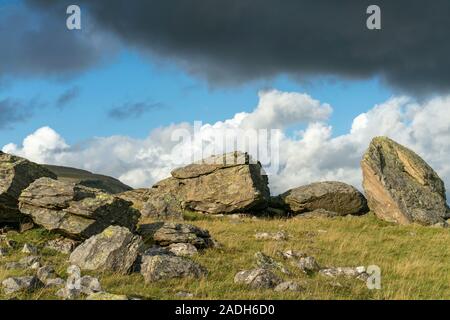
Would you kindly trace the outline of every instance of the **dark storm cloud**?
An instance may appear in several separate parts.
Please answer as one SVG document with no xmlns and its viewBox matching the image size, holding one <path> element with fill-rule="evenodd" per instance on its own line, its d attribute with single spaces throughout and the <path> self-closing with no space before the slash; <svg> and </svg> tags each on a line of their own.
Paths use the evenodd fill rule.
<svg viewBox="0 0 450 320">
<path fill-rule="evenodd" d="M 115 48 L 114 41 L 106 35 L 100 33 L 91 20 L 87 19 L 86 29 L 79 31 L 69 31 L 66 27 L 66 7 L 60 6 L 45 8 L 24 6 L 20 1 L 1 4 L 0 17 L 0 78 L 35 75 L 63 77 L 70 76 L 88 68 L 99 62 L 112 53 Z"/>
<path fill-rule="evenodd" d="M 104 29 L 113 32 L 129 45 L 177 61 L 190 72 L 207 78 L 213 83 L 235 83 L 260 78 L 267 78 L 284 73 L 300 78 L 327 75 L 361 79 L 379 75 L 392 85 L 415 93 L 439 91 L 447 91 L 450 87 L 450 0 L 421 1 L 413 0 L 282 0 L 148 0 L 125 1 L 119 0 L 97 1 L 77 0 L 83 11 L 87 10 Z M 366 28 L 366 10 L 369 4 L 378 4 L 382 11 L 382 31 L 371 31 Z M 41 0 L 29 0 L 34 3 L 47 9 L 55 1 Z"/>
<path fill-rule="evenodd" d="M 12 128 L 14 123 L 26 121 L 32 114 L 32 108 L 28 108 L 21 102 L 10 99 L 4 99 L 0 101 L 0 129 L 7 129 Z"/>
<path fill-rule="evenodd" d="M 65 107 L 66 105 L 74 100 L 79 96 L 80 92 L 80 91 L 79 87 L 73 87 L 68 89 L 60 95 L 57 99 L 55 103 L 57 107 L 61 109 Z"/>
<path fill-rule="evenodd" d="M 144 114 L 148 112 L 162 107 L 162 104 L 157 102 L 158 103 L 140 102 L 133 103 L 126 103 L 120 106 L 112 108 L 108 113 L 108 116 L 118 120 L 130 118 L 137 118 Z"/>
</svg>

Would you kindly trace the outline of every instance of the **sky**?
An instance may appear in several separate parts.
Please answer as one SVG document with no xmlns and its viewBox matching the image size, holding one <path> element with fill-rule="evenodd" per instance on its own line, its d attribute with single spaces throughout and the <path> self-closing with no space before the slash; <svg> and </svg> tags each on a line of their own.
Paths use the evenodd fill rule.
<svg viewBox="0 0 450 320">
<path fill-rule="evenodd" d="M 361 187 L 360 159 L 371 139 L 378 135 L 386 135 L 411 148 L 427 160 L 448 185 L 450 181 L 450 82 L 448 2 L 439 0 L 424 7 L 425 1 L 380 1 L 382 30 L 366 29 L 368 1 L 250 1 L 189 0 L 159 1 L 93 1 L 0 0 L 0 149 L 37 162 L 73 166 L 113 176 L 134 187 L 147 187 L 168 176 L 174 167 L 188 163 L 197 150 L 192 141 L 179 145 L 170 140 L 173 132 L 180 129 L 193 132 L 195 122 L 201 121 L 200 134 L 192 140 L 212 141 L 213 135 L 230 133 L 238 138 L 240 129 L 279 129 L 278 167 L 269 176 L 272 193 L 278 193 L 303 184 L 323 180 L 340 180 Z M 66 26 L 66 7 L 74 2 L 81 8 L 81 30 L 68 30 Z"/>
</svg>

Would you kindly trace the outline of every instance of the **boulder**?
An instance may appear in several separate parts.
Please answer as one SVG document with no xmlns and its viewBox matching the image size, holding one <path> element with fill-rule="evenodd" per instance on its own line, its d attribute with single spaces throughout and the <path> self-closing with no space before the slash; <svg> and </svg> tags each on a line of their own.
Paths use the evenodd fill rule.
<svg viewBox="0 0 450 320">
<path fill-rule="evenodd" d="M 22 277 L 13 277 L 5 279 L 2 284 L 5 294 L 10 294 L 15 293 L 21 291 L 26 291 L 30 292 L 36 289 L 40 288 L 44 286 L 42 282 L 38 278 L 34 276 L 26 276 Z"/>
<path fill-rule="evenodd" d="M 208 231 L 190 224 L 184 224 L 168 222 L 158 222 L 156 223 L 140 225 L 137 231 L 138 234 L 142 235 L 144 239 L 152 241 L 161 246 L 167 246 L 178 243 L 188 243 L 194 245 L 197 249 L 202 249 L 214 246 L 214 243 Z"/>
<path fill-rule="evenodd" d="M 134 230 L 139 217 L 139 212 L 131 207 L 132 203 L 115 196 L 104 193 L 97 189 L 90 188 L 72 183 L 55 180 L 48 178 L 41 178 L 35 181 L 22 192 L 19 198 L 19 208 L 21 212 L 32 217 L 35 223 L 51 231 L 56 231 L 73 238 L 84 239 L 101 232 L 111 225 L 119 225 Z"/>
<path fill-rule="evenodd" d="M 70 256 L 69 261 L 74 265 L 78 266 L 83 270 L 111 271 L 121 274 L 127 274 L 137 257 L 142 244 L 141 237 L 133 234 L 126 227 L 114 226 L 110 226 L 101 233 L 90 238 L 76 248 Z"/>
<path fill-rule="evenodd" d="M 107 175 L 96 174 L 85 170 L 69 167 L 50 165 L 42 165 L 56 175 L 58 180 L 85 186 L 88 187 L 98 189 L 106 193 L 115 194 L 128 191 L 133 189 L 131 187 L 112 177 L 106 176 Z"/>
<path fill-rule="evenodd" d="M 368 211 L 366 200 L 362 193 L 352 186 L 341 182 L 328 181 L 326 182 L 318 182 L 292 189 L 284 193 L 279 196 L 280 200 L 288 211 L 297 214 L 316 211 L 317 210 L 323 210 L 334 213 L 341 216 L 346 215 L 357 215 L 365 213 Z"/>
<path fill-rule="evenodd" d="M 153 255 L 151 256 L 143 256 L 140 271 L 144 278 L 146 283 L 174 278 L 182 278 L 187 277 L 198 278 L 206 275 L 207 271 L 204 267 L 189 259 L 181 257 L 169 255 Z"/>
<path fill-rule="evenodd" d="M 262 268 L 257 269 L 240 271 L 236 274 L 234 278 L 234 282 L 238 284 L 244 284 L 248 286 L 253 289 L 271 289 L 275 287 L 280 284 L 282 280 L 269 270 Z"/>
<path fill-rule="evenodd" d="M 424 160 L 411 150 L 386 137 L 378 137 L 373 139 L 361 162 L 363 177 L 363 185 L 370 210 L 374 212 L 376 216 L 384 220 L 401 224 L 418 223 L 424 225 L 432 225 L 443 222 L 450 216 L 450 212 L 446 203 L 446 196 L 444 184 L 437 174 Z"/>
<path fill-rule="evenodd" d="M 256 211 L 267 208 L 270 196 L 267 177 L 264 173 L 260 163 L 252 161 L 247 153 L 233 152 L 223 155 L 210 157 L 184 167 L 173 170 L 170 177 L 155 184 L 151 189 L 127 192 L 121 196 L 134 202 L 136 207 L 140 207 L 143 216 L 155 216 L 161 218 L 167 218 L 171 217 L 178 218 L 182 217 L 185 211 L 195 211 L 216 214 Z"/>
<path fill-rule="evenodd" d="M 39 165 L 19 157 L 4 153 L 0 151 L 0 223 L 20 224 L 20 223 L 24 216 L 20 212 L 18 208 L 18 199 L 22 191 L 30 185 L 34 181 L 42 177 L 57 178 L 54 174 L 45 168 Z"/>
<path fill-rule="evenodd" d="M 193 245 L 189 243 L 176 243 L 169 245 L 168 250 L 172 253 L 177 256 L 185 256 L 187 257 L 196 255 L 198 252 L 197 248 Z"/>
</svg>

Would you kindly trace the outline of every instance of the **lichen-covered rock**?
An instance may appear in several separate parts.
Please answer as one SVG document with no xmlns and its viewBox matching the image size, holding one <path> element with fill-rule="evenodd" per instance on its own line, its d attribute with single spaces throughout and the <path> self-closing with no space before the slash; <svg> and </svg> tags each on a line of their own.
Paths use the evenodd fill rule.
<svg viewBox="0 0 450 320">
<path fill-rule="evenodd" d="M 301 257 L 297 260 L 293 260 L 292 264 L 298 268 L 303 272 L 307 274 L 311 274 L 320 270 L 321 269 L 315 258 L 310 256 L 306 256 L 308 257 Z"/>
<path fill-rule="evenodd" d="M 2 283 L 3 289 L 6 294 L 10 294 L 15 293 L 19 291 L 26 291 L 30 292 L 34 290 L 44 286 L 42 282 L 38 278 L 34 276 L 26 276 L 22 277 L 13 277 L 5 279 Z"/>
<path fill-rule="evenodd" d="M 318 210 L 323 210 L 335 213 L 335 215 L 357 215 L 365 213 L 368 211 L 366 200 L 364 196 L 357 189 L 350 185 L 341 182 L 331 181 L 325 182 L 318 182 L 292 189 L 284 193 L 279 196 L 280 200 L 284 205 L 287 210 L 295 214 L 299 214 L 307 212 L 312 212 Z"/>
<path fill-rule="evenodd" d="M 137 231 L 137 233 L 143 236 L 147 240 L 152 241 L 162 246 L 168 246 L 177 243 L 189 243 L 193 245 L 198 249 L 202 249 L 214 246 L 214 243 L 208 231 L 190 224 L 166 222 L 158 222 L 156 223 L 140 225 Z"/>
<path fill-rule="evenodd" d="M 168 250 L 172 253 L 177 256 L 185 256 L 187 257 L 196 255 L 198 252 L 197 248 L 193 245 L 189 243 L 176 243 L 169 245 Z"/>
<path fill-rule="evenodd" d="M 364 281 L 366 281 L 369 276 L 370 275 L 366 272 L 366 268 L 363 266 L 359 266 L 361 267 L 339 267 L 327 268 L 320 270 L 320 274 L 333 278 L 338 277 L 355 278 Z"/>
<path fill-rule="evenodd" d="M 170 177 L 155 184 L 151 189 L 127 192 L 120 195 L 126 199 L 133 201 L 136 207 L 140 208 L 142 216 L 152 216 L 160 218 L 180 218 L 186 210 L 203 212 L 211 214 L 242 212 L 265 209 L 268 204 L 270 196 L 267 177 L 264 173 L 260 164 L 251 160 L 248 154 L 239 152 L 234 152 L 222 155 L 210 157 L 184 167 L 173 170 Z"/>
<path fill-rule="evenodd" d="M 248 270 L 241 271 L 236 274 L 234 278 L 234 282 L 238 284 L 243 284 L 247 285 L 251 288 L 256 289 L 270 289 L 275 287 L 283 281 L 269 270 L 262 268 L 258 269 Z"/>
<path fill-rule="evenodd" d="M 42 177 L 57 178 L 54 174 L 45 168 L 39 165 L 19 157 L 4 153 L 0 151 L 0 223 L 8 223 L 19 224 L 23 217 L 18 208 L 18 199 L 22 191 L 30 185 L 34 181 Z"/>
<path fill-rule="evenodd" d="M 119 225 L 134 230 L 140 215 L 138 211 L 131 207 L 132 203 L 115 196 L 104 193 L 99 190 L 71 183 L 46 178 L 42 178 L 35 181 L 22 192 L 19 198 L 19 207 L 22 213 L 31 216 L 35 223 L 42 226 L 48 230 L 59 232 L 70 237 L 84 239 L 99 233 L 111 225 Z"/>
<path fill-rule="evenodd" d="M 63 254 L 69 254 L 75 249 L 78 244 L 79 243 L 71 239 L 65 238 L 58 238 L 56 239 L 50 240 L 45 244 L 45 248 L 48 249 L 56 251 Z"/>
<path fill-rule="evenodd" d="M 401 224 L 418 223 L 424 225 L 432 225 L 445 221 L 450 215 L 447 204 L 444 184 L 435 171 L 421 158 L 414 152 L 386 137 L 378 137 L 373 139 L 361 162 L 363 177 L 363 185 L 370 209 L 381 219 Z"/>
<path fill-rule="evenodd" d="M 182 278 L 187 277 L 198 278 L 206 275 L 207 271 L 204 267 L 189 259 L 181 257 L 169 255 L 154 255 L 152 256 L 143 256 L 140 271 L 144 278 L 146 283 L 174 278 Z"/>
<path fill-rule="evenodd" d="M 295 292 L 300 292 L 305 290 L 305 288 L 297 282 L 291 281 L 286 281 L 281 283 L 274 288 L 274 291 L 279 292 L 284 292 L 288 291 Z"/>
<path fill-rule="evenodd" d="M 131 233 L 127 228 L 118 226 L 110 226 L 101 233 L 88 239 L 74 250 L 70 256 L 69 261 L 73 264 L 78 266 L 83 270 L 87 270 L 110 271 L 122 274 L 128 273 L 138 255 L 139 250 L 142 245 L 141 237 Z"/>
</svg>

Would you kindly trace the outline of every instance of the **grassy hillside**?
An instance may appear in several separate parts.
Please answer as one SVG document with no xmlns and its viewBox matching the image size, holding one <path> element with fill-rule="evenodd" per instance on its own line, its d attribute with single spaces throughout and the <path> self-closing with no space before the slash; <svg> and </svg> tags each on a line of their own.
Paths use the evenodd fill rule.
<svg viewBox="0 0 450 320">
<path fill-rule="evenodd" d="M 69 167 L 58 166 L 52 165 L 42 165 L 57 175 L 58 179 L 65 181 L 79 183 L 85 186 L 90 187 L 101 189 L 107 192 L 112 194 L 119 193 L 133 189 L 117 179 L 108 176 L 97 174 L 95 174 L 85 170 Z"/>
<path fill-rule="evenodd" d="M 175 293 L 181 291 L 189 291 L 199 299 L 442 299 L 450 297 L 450 248 L 448 244 L 450 240 L 450 230 L 412 225 L 408 226 L 393 225 L 376 219 L 372 214 L 361 217 L 290 219 L 260 220 L 220 218 L 197 218 L 191 223 L 207 229 L 223 245 L 223 249 L 209 249 L 194 259 L 208 268 L 209 276 L 200 280 L 190 279 L 166 281 L 145 285 L 141 275 L 118 276 L 113 274 L 93 274 L 99 278 L 105 290 L 109 292 L 150 299 L 176 299 Z M 302 251 L 315 257 L 322 266 L 341 266 L 378 265 L 382 271 L 382 290 L 368 290 L 364 282 L 354 279 L 331 279 L 319 274 L 308 276 L 298 272 L 286 261 L 285 266 L 295 273 L 291 276 L 281 275 L 285 280 L 295 280 L 304 283 L 306 291 L 297 293 L 280 293 L 269 290 L 253 290 L 233 283 L 233 277 L 239 270 L 252 268 L 255 262 L 254 255 L 259 250 L 274 257 L 276 251 L 290 249 Z M 11 238 L 22 244 L 28 242 L 41 245 L 52 235 L 42 229 L 36 229 L 24 234 L 9 234 Z M 66 256 L 43 250 L 44 258 L 63 275 L 67 266 Z M 254 234 L 261 231 L 274 232 L 283 230 L 292 236 L 288 241 L 256 240 Z M 10 271 L 3 268 L 5 262 L 19 260 L 21 250 L 17 250 L 13 254 L 5 258 L 0 258 L 0 280 L 10 276 L 25 274 L 29 271 Z M 35 299 L 44 298 L 54 299 L 55 290 L 45 289 L 29 295 L 22 294 L 14 297 Z M 0 298 L 7 298 L 0 293 Z"/>
</svg>

